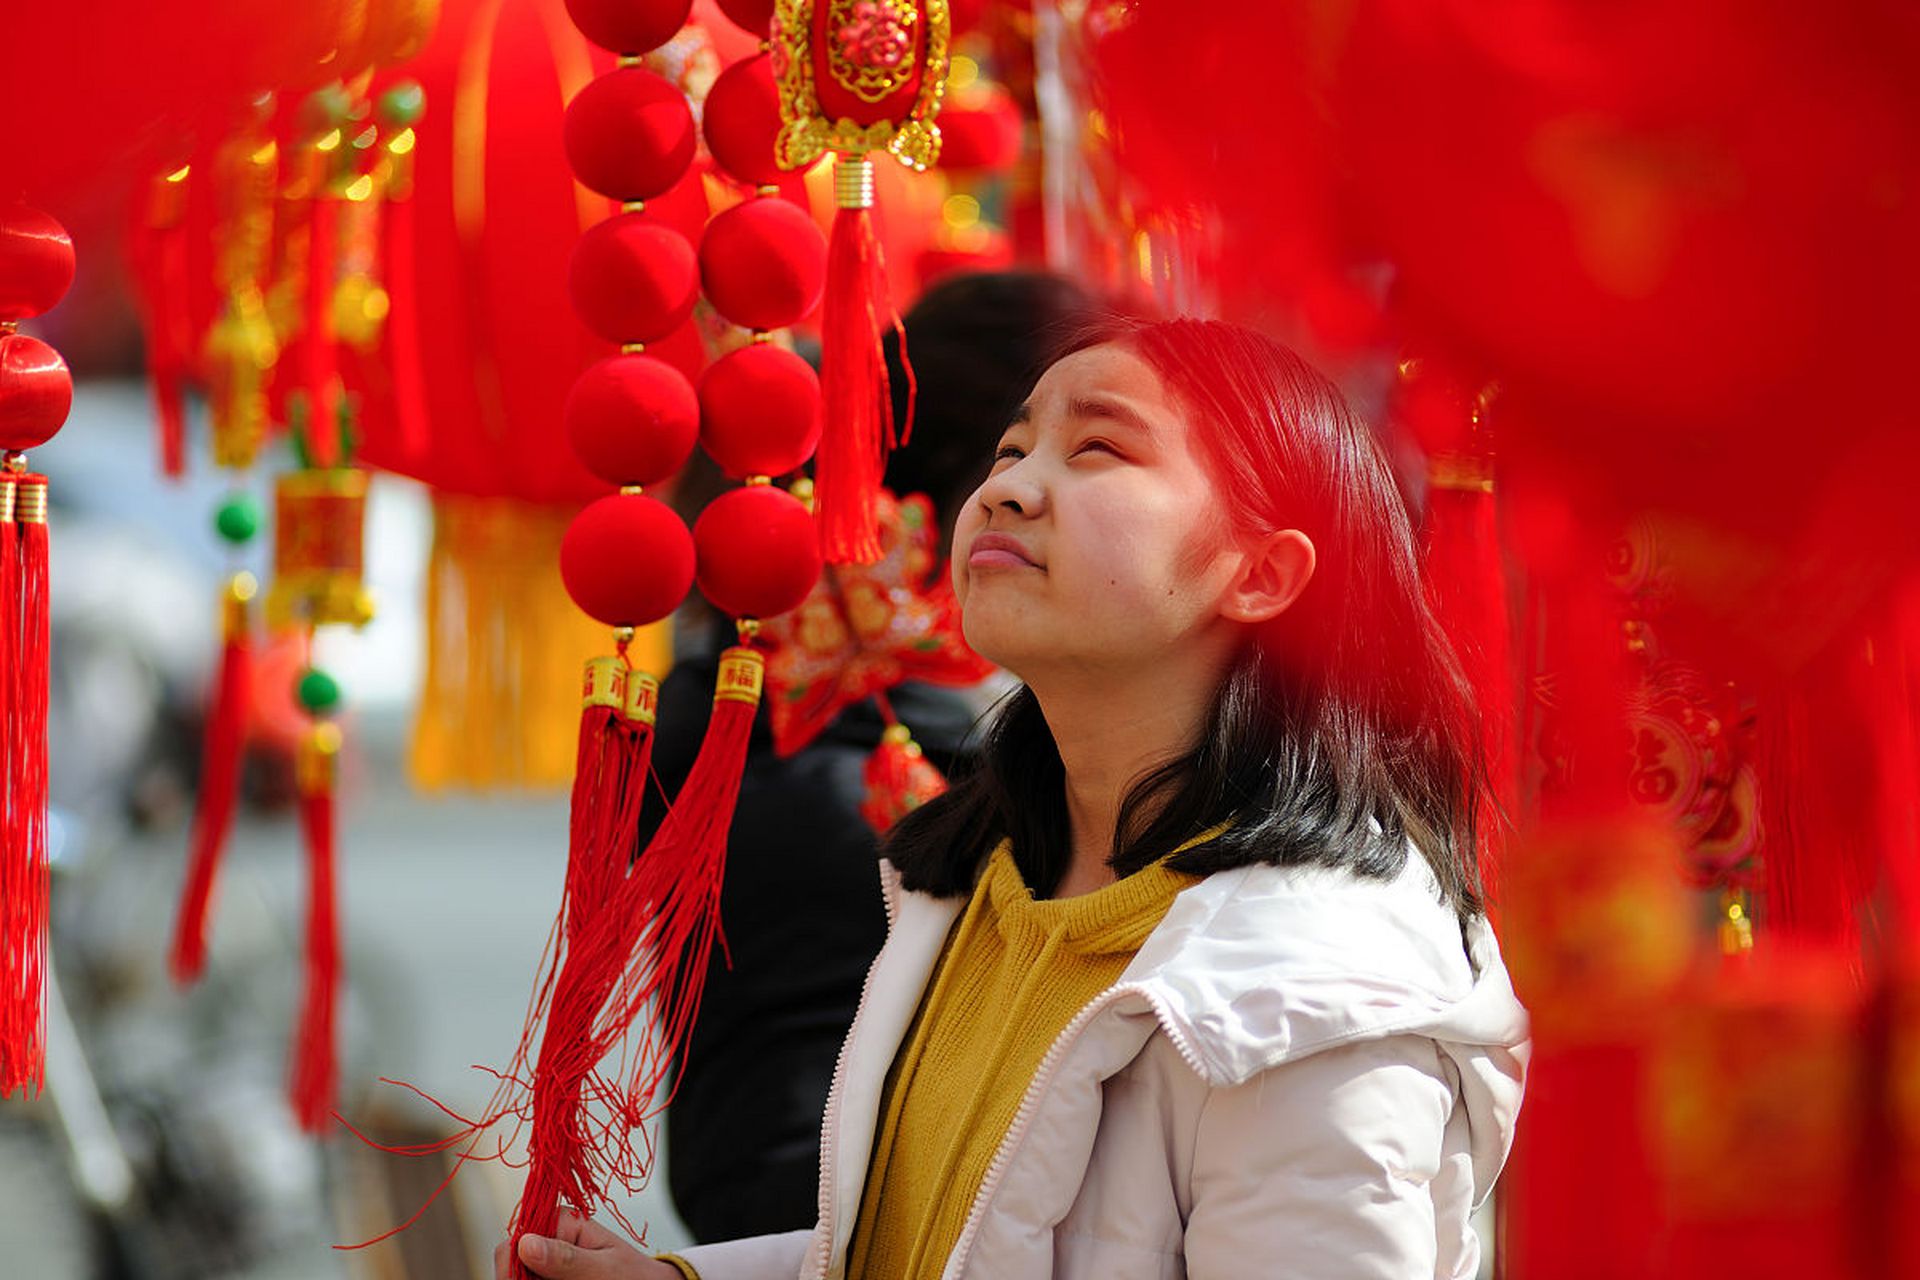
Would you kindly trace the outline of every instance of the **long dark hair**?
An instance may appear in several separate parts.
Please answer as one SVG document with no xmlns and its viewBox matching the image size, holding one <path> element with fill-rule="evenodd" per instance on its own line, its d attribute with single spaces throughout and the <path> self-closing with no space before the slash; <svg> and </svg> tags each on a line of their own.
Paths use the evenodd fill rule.
<svg viewBox="0 0 1920 1280">
<path fill-rule="evenodd" d="M 1316 573 L 1291 607 L 1252 634 L 1219 689 L 1196 746 L 1137 779 L 1123 801 L 1109 863 L 1119 876 L 1138 870 L 1212 827 L 1232 821 L 1218 837 L 1176 856 L 1168 865 L 1199 875 L 1250 864 L 1333 867 L 1388 880 L 1403 868 L 1409 841 L 1429 860 L 1445 899 L 1464 922 L 1483 911 L 1475 827 L 1488 802 L 1485 764 L 1466 678 L 1425 596 L 1410 519 L 1383 457 L 1336 387 L 1293 352 L 1258 333 L 1226 323 L 1183 319 L 1151 323 L 1113 316 L 1086 327 L 1062 345 L 1060 356 L 1105 343 L 1123 343 L 1151 365 L 1190 415 L 1223 504 L 1238 529 L 1256 535 L 1288 527 L 1304 530 L 1319 552 Z M 941 895 L 966 893 L 992 845 L 1009 836 L 1022 874 L 1037 893 L 1050 893 L 1065 872 L 1070 846 L 1063 766 L 1036 697 L 1023 686 L 1009 697 L 985 735 L 976 768 L 894 827 L 884 850 L 910 888 Z"/>
</svg>

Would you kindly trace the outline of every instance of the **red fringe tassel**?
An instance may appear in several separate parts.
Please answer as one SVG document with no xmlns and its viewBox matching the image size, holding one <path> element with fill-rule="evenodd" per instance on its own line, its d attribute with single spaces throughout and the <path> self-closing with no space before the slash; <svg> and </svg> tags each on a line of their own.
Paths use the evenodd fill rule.
<svg viewBox="0 0 1920 1280">
<path fill-rule="evenodd" d="M 302 361 L 301 376 L 309 411 L 307 441 L 312 467 L 329 468 L 341 464 L 341 432 L 337 421 L 340 393 L 332 314 L 338 246 L 338 201 L 322 191 L 311 201 L 304 323 L 300 343 Z"/>
<path fill-rule="evenodd" d="M 341 966 L 336 876 L 335 786 L 341 738 L 337 726 L 324 722 L 314 725 L 303 742 L 299 762 L 299 819 L 308 856 L 309 886 L 306 940 L 306 978 L 302 1010 L 293 1040 L 290 1098 L 297 1121 L 305 1132 L 318 1133 L 333 1108 L 337 1085 L 336 1014 Z"/>
<path fill-rule="evenodd" d="M 170 953 L 169 968 L 174 980 L 183 985 L 193 982 L 203 971 L 206 952 L 206 923 L 209 916 L 212 891 L 236 809 L 250 700 L 252 653 L 250 602 L 256 588 L 251 574 L 241 573 L 229 580 L 223 602 L 224 645 L 206 727 L 196 811 L 190 842 L 188 865 Z"/>
<path fill-rule="evenodd" d="M 0 643 L 8 652 L 4 678 L 5 828 L 0 837 L 0 1097 L 22 1091 L 36 1097 L 44 1083 L 46 963 L 50 881 L 46 839 L 47 772 L 46 735 L 49 661 L 47 491 L 44 475 L 10 475 L 0 501 L 9 519 L 0 523 L 0 594 Z"/>
<path fill-rule="evenodd" d="M 891 315 L 883 256 L 871 220 L 871 161 L 843 156 L 836 160 L 836 191 L 839 208 L 831 231 L 822 324 L 822 389 L 825 426 L 815 460 L 816 502 L 823 552 L 829 563 L 875 563 L 881 558 L 875 504 L 887 450 L 896 442 L 890 388 L 881 339 L 882 319 Z"/>
</svg>

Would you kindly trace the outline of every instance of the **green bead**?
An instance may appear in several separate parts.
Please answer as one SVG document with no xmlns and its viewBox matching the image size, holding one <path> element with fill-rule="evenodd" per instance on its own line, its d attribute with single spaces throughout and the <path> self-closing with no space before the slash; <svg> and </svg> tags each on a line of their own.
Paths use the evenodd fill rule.
<svg viewBox="0 0 1920 1280">
<path fill-rule="evenodd" d="M 337 680 L 325 671 L 317 668 L 308 668 L 301 676 L 297 686 L 297 696 L 300 703 L 310 714 L 323 715 L 336 708 L 341 700 L 342 692 Z"/>
<path fill-rule="evenodd" d="M 410 127 L 421 119 L 425 110 L 425 96 L 423 88 L 417 81 L 408 80 L 395 83 L 379 96 L 376 106 L 377 116 L 384 125 L 397 128 Z"/>
<path fill-rule="evenodd" d="M 262 520 L 257 502 L 250 494 L 233 494 L 221 503 L 216 513 L 215 526 L 219 535 L 228 542 L 237 545 L 247 543 L 257 535 Z"/>
</svg>

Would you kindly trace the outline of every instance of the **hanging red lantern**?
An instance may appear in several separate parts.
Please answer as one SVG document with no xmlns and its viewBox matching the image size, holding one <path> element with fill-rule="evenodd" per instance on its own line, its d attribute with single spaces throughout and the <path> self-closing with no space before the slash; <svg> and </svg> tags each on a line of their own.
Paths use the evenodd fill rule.
<svg viewBox="0 0 1920 1280">
<path fill-rule="evenodd" d="M 599 194 L 627 203 L 649 200 L 670 190 L 688 171 L 696 146 L 694 121 L 684 93 L 666 79 L 641 66 L 622 66 L 593 80 L 572 100 L 566 112 L 563 134 L 567 162 L 580 182 Z"/>
<path fill-rule="evenodd" d="M 881 326 L 898 320 L 887 300 L 884 269 L 872 224 L 873 176 L 869 152 L 885 149 L 910 168 L 923 169 L 938 160 L 941 136 L 935 122 L 948 74 L 950 33 L 947 0 L 778 0 L 771 30 L 784 125 L 776 145 L 777 159 L 788 170 L 808 165 L 830 149 L 836 154 L 835 197 L 838 208 L 831 239 L 822 339 L 822 375 L 826 426 L 816 466 L 819 520 L 824 552 L 831 561 L 870 563 L 880 555 L 875 508 L 885 453 L 905 434 L 905 424 L 895 424 L 881 344 Z"/>
<path fill-rule="evenodd" d="M 13 324 L 43 314 L 60 300 L 71 285 L 75 270 L 75 257 L 70 237 L 59 223 L 38 209 L 21 204 L 0 210 L 0 324 Z"/>
<path fill-rule="evenodd" d="M 699 386 L 700 442 L 727 475 L 740 481 L 753 476 L 781 476 L 796 470 L 813 454 L 821 432 L 821 401 L 818 377 L 803 358 L 770 342 L 757 342 L 741 348 L 716 361 L 703 375 Z"/>
<path fill-rule="evenodd" d="M 792 326 L 811 313 L 819 301 L 826 277 L 826 240 L 810 216 L 791 202 L 771 196 L 745 202 L 711 219 L 698 251 L 702 284 L 712 306 L 729 321 L 750 329 L 763 331 Z"/>
</svg>

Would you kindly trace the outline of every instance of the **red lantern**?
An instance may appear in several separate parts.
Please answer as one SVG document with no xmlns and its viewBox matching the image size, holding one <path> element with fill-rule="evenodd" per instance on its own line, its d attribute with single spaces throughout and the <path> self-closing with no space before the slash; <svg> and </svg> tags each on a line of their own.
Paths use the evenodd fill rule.
<svg viewBox="0 0 1920 1280">
<path fill-rule="evenodd" d="M 601 361 L 583 373 L 568 396 L 562 415 L 569 443 L 577 456 L 597 476 L 613 485 L 653 485 L 670 477 L 684 465 L 695 444 L 700 429 L 700 404 L 692 385 L 679 370 L 653 357 L 639 354 L 620 354 Z"/>
<path fill-rule="evenodd" d="M 711 87 L 703 110 L 702 129 L 716 164 L 732 176 L 755 187 L 777 183 L 782 172 L 774 157 L 774 144 L 781 128 L 779 97 L 771 69 L 771 57 L 763 54 L 740 61 L 722 73 Z"/>
<path fill-rule="evenodd" d="M 703 595 L 720 611 L 737 618 L 766 618 L 786 612 L 805 599 L 823 567 L 811 514 L 797 498 L 771 485 L 757 484 L 730 491 L 708 504 L 694 524 L 694 542 L 698 564 L 698 585 Z"/>
<path fill-rule="evenodd" d="M 568 592 L 584 612 L 610 627 L 638 627 L 664 618 L 678 606 L 694 581 L 694 544 L 681 520 L 663 503 L 641 494 L 619 493 L 595 501 L 574 518 L 560 545 L 560 570 Z"/>
<path fill-rule="evenodd" d="M 715 362 L 703 375 L 699 389 L 700 431 L 702 445 L 729 477 L 780 476 L 796 470 L 813 454 L 821 431 L 821 401 L 818 377 L 804 360 L 792 352 L 766 341 L 741 348 Z"/>
<path fill-rule="evenodd" d="M 563 136 L 567 160 L 576 177 L 590 189 L 615 200 L 630 202 L 649 200 L 666 192 L 686 174 L 695 154 L 695 128 L 685 94 L 671 82 L 640 66 L 622 66 L 594 80 L 573 99 L 566 112 Z"/>
<path fill-rule="evenodd" d="M 743 203 L 715 217 L 708 226 L 699 251 L 701 280 L 710 302 L 723 317 L 750 330 L 770 330 L 793 325 L 810 313 L 819 301 L 826 274 L 826 240 L 810 216 L 794 204 L 775 196 Z"/>
<path fill-rule="evenodd" d="M 604 340 L 618 344 L 649 343 L 665 337 L 688 319 L 697 300 L 699 280 L 696 256 L 685 236 L 640 212 L 623 213 L 591 227 L 579 238 L 568 269 L 568 289 L 576 312 L 591 331 Z"/>
</svg>

